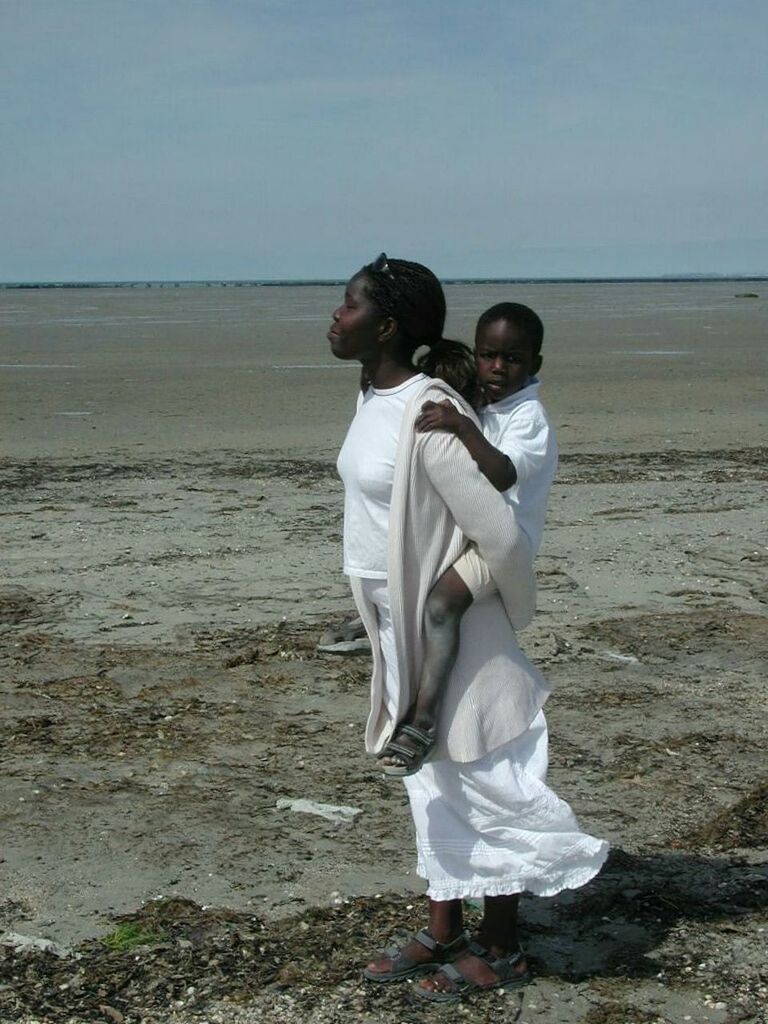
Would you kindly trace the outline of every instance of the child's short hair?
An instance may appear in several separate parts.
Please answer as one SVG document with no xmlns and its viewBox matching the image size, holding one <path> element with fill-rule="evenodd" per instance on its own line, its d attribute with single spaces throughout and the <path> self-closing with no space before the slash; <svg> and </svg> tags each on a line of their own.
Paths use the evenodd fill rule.
<svg viewBox="0 0 768 1024">
<path fill-rule="evenodd" d="M 501 320 L 511 324 L 518 328 L 530 345 L 533 356 L 540 354 L 543 340 L 544 328 L 539 316 L 530 308 L 522 304 L 511 302 L 502 302 L 491 307 L 480 315 L 477 326 L 477 330 Z"/>
<path fill-rule="evenodd" d="M 442 339 L 439 345 L 434 346 L 416 361 L 417 368 L 428 376 L 441 378 L 471 404 L 476 402 L 478 385 L 474 354 L 469 347 L 460 342 L 447 339 Z"/>
</svg>

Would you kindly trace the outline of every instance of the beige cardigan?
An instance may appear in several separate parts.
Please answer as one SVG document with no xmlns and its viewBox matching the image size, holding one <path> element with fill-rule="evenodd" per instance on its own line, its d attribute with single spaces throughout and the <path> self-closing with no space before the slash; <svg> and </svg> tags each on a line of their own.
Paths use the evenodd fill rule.
<svg viewBox="0 0 768 1024">
<path fill-rule="evenodd" d="M 383 698 L 383 663 L 378 637 L 375 607 L 365 598 L 360 578 L 350 577 L 353 594 L 373 647 L 371 707 L 365 734 L 366 751 L 379 754 L 413 702 L 423 658 L 423 618 L 426 598 L 437 579 L 452 565 L 470 540 L 475 542 L 500 591 L 473 604 L 462 619 L 459 655 L 446 685 L 433 757 L 463 762 L 473 761 L 525 731 L 550 694 L 545 681 L 517 646 L 514 630 L 529 624 L 535 608 L 535 587 L 528 540 L 515 524 L 508 505 L 481 472 L 463 444 L 449 432 L 416 433 L 413 425 L 424 401 L 451 398 L 467 416 L 475 413 L 441 380 L 428 380 L 405 407 L 395 464 L 388 539 L 388 585 L 397 652 L 400 687 L 394 721 L 387 712 Z"/>
</svg>

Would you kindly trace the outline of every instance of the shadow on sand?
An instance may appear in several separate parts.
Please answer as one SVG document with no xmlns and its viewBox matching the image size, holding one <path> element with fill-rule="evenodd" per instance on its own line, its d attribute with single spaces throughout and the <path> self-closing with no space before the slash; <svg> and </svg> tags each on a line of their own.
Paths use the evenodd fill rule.
<svg viewBox="0 0 768 1024">
<path fill-rule="evenodd" d="M 747 917 L 768 907 L 768 864 L 751 864 L 742 858 L 710 857 L 687 852 L 634 855 L 615 848 L 598 878 L 579 890 L 566 892 L 550 899 L 525 898 L 521 907 L 526 944 L 536 962 L 537 974 L 574 981 L 597 977 L 647 977 L 684 971 L 690 961 L 687 948 L 680 948 L 679 956 L 656 952 L 670 932 L 682 925 L 705 927 L 724 921 L 737 928 Z"/>
</svg>

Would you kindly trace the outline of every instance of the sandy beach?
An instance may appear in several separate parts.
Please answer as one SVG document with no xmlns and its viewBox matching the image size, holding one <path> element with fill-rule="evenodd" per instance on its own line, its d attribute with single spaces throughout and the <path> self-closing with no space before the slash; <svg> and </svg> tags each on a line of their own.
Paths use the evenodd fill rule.
<svg viewBox="0 0 768 1024">
<path fill-rule="evenodd" d="M 370 659 L 317 653 L 317 637 L 352 611 L 351 597 L 339 568 L 342 500 L 334 459 L 354 407 L 357 369 L 333 362 L 324 336 L 339 288 L 265 288 L 0 291 L 0 517 L 4 570 L 0 593 L 3 791 L 0 875 L 0 1021 L 421 1022 L 446 1015 L 414 1004 L 407 987 L 363 987 L 358 972 L 369 954 L 424 923 L 405 792 L 386 780 L 361 750 Z M 448 286 L 449 334 L 470 341 L 477 314 L 506 297 L 531 304 L 545 320 L 543 393 L 563 455 L 538 566 L 539 612 L 520 642 L 555 686 L 549 705 L 551 781 L 590 832 L 610 839 L 614 850 L 602 875 L 582 890 L 546 900 L 524 898 L 521 919 L 536 978 L 522 993 L 476 997 L 459 1013 L 462 1020 L 552 1024 L 725 1024 L 768 1020 L 768 778 L 765 765 L 768 568 L 766 517 L 768 286 L 718 283 Z M 336 821 L 290 807 L 301 798 L 358 812 Z M 145 933 L 147 944 L 104 945 L 129 923 Z M 22 948 L 19 936 L 52 942 L 55 949 Z"/>
</svg>

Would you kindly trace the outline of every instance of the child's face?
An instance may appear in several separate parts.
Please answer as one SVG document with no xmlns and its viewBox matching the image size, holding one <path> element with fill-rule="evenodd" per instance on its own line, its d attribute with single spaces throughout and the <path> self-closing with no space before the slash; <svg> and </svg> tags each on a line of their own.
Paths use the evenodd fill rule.
<svg viewBox="0 0 768 1024">
<path fill-rule="evenodd" d="M 524 387 L 530 377 L 536 374 L 541 365 L 541 356 L 532 354 L 530 342 L 522 335 L 517 326 L 503 320 L 499 320 L 479 327 L 475 339 L 475 356 L 478 380 L 489 402 L 498 402 Z"/>
</svg>

